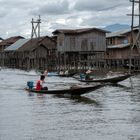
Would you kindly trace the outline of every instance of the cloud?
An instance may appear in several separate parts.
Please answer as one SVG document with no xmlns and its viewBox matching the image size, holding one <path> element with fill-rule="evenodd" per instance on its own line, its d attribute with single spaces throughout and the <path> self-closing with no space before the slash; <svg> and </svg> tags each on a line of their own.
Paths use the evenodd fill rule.
<svg viewBox="0 0 140 140">
<path fill-rule="evenodd" d="M 92 27 L 97 26 L 95 27 L 105 26 L 111 24 L 119 23 L 128 24 L 131 22 L 131 17 L 126 16 L 126 14 L 130 14 L 131 12 L 131 2 L 128 1 L 130 0 L 73 0 L 75 1 L 67 0 L 0 0 L 0 6 L 1 4 L 0 13 L 1 22 L 0 31 L 0 37 L 5 38 L 9 37 L 10 36 L 21 35 L 25 37 L 30 37 L 31 29 L 31 20 L 33 17 L 36 21 L 38 19 L 38 15 L 41 15 L 41 34 L 43 35 L 47 35 L 49 30 L 49 32 L 61 28 L 73 28 Z"/>
<path fill-rule="evenodd" d="M 107 10 L 114 8 L 116 8 L 123 5 L 123 6 L 127 6 L 128 5 L 128 1 L 124 0 L 116 0 L 118 1 L 114 0 L 77 0 L 74 6 L 74 9 L 78 11 L 101 11 L 106 9 Z"/>
<path fill-rule="evenodd" d="M 126 24 L 130 24 L 131 20 L 131 18 L 127 16 L 127 13 L 129 13 L 129 9 L 124 9 L 124 7 L 121 7 L 117 8 L 112 10 L 112 9 L 106 11 L 92 12 L 90 13 L 92 14 L 88 14 L 90 15 L 86 17 L 86 15 L 83 19 L 83 22 L 80 24 L 83 26 L 93 26 L 100 27 L 105 26 L 116 23 Z M 108 14 L 109 13 L 111 14 Z"/>
<path fill-rule="evenodd" d="M 31 7 L 31 3 L 34 7 L 34 3 L 30 2 L 32 1 L 24 0 L 19 0 L 21 1 L 15 0 L 11 0 L 7 1 L 5 0 L 1 0 L 0 2 L 0 6 L 1 4 L 3 8 L 6 8 L 4 9 L 8 11 L 9 9 L 10 11 L 14 9 L 20 9 L 21 10 L 26 8 L 27 11 L 27 8 Z"/>
<path fill-rule="evenodd" d="M 2 7 L 0 11 L 0 18 L 5 18 L 3 17 L 7 16 L 7 11 Z"/>
<path fill-rule="evenodd" d="M 64 0 L 59 2 L 57 1 L 50 1 L 48 4 L 48 2 L 38 8 L 33 10 L 31 13 L 35 15 L 39 14 L 44 15 L 48 15 L 46 14 L 53 15 L 57 15 L 69 13 L 69 2 L 66 0 Z"/>
<path fill-rule="evenodd" d="M 99 27 L 106 26 L 110 24 L 119 23 L 121 23 L 130 24 L 131 20 L 130 17 L 126 16 L 129 13 L 131 13 L 131 3 L 126 0 L 91 0 L 77 0 L 72 8 L 79 13 L 78 17 L 80 17 L 80 12 L 81 14 L 81 22 L 79 22 L 79 26 L 90 26 L 95 27 L 93 26 Z M 72 21 L 72 18 L 71 19 Z"/>
</svg>

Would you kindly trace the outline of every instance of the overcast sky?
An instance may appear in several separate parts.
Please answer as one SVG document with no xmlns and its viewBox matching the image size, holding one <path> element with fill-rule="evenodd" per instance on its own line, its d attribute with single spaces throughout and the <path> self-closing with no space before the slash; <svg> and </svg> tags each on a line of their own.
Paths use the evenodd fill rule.
<svg viewBox="0 0 140 140">
<path fill-rule="evenodd" d="M 65 28 L 73 28 L 94 27 L 98 27 L 98 28 L 117 23 L 130 25 L 131 23 L 131 17 L 130 17 L 125 14 L 130 14 L 131 12 L 131 2 L 128 1 L 130 0 L 0 0 L 0 6 L 1 4 L 0 13 L 0 37 L 5 38 L 20 35 L 27 38 L 31 36 L 31 21 L 33 17 L 35 21 L 36 20 L 37 20 L 39 14 L 41 17 L 41 35 L 50 35 L 50 33 L 56 29 Z"/>
</svg>

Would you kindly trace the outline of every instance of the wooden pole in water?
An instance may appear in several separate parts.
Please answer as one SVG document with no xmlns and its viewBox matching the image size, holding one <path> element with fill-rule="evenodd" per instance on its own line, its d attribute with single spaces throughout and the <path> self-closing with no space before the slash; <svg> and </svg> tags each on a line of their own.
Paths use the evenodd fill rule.
<svg viewBox="0 0 140 140">
<path fill-rule="evenodd" d="M 139 1 L 131 0 L 129 1 L 132 2 L 132 14 L 127 14 L 132 16 L 131 27 L 131 37 L 130 52 L 129 67 L 129 73 L 131 73 L 132 59 L 132 55 L 133 49 L 136 45 L 139 55 L 140 53 L 140 0 Z M 135 16 L 139 17 L 138 29 L 139 29 L 138 33 L 136 37 L 134 37 L 134 18 Z M 139 13 L 137 14 L 135 14 L 135 3 L 139 4 Z"/>
<path fill-rule="evenodd" d="M 134 23 L 134 0 L 132 3 L 132 12 L 131 25 L 131 39 L 130 48 L 130 52 L 129 65 L 129 74 L 131 74 L 131 70 L 132 60 L 132 56 L 133 44 L 134 40 L 133 42 L 134 38 L 133 39 L 134 35 L 133 29 Z"/>
</svg>

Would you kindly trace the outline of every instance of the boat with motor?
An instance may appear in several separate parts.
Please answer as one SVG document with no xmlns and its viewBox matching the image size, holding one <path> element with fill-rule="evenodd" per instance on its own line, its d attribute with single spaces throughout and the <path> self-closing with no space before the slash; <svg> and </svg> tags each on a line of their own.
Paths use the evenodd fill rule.
<svg viewBox="0 0 140 140">
<path fill-rule="evenodd" d="M 88 80 L 84 79 L 83 79 L 78 78 L 80 79 L 75 78 L 79 81 L 82 82 L 89 82 L 87 83 L 91 82 L 95 82 L 108 83 L 117 83 L 122 81 L 130 77 L 131 76 L 133 75 L 129 74 L 125 74 L 127 75 L 122 75 L 118 76 L 110 77 L 99 79 L 86 79 Z"/>
</svg>

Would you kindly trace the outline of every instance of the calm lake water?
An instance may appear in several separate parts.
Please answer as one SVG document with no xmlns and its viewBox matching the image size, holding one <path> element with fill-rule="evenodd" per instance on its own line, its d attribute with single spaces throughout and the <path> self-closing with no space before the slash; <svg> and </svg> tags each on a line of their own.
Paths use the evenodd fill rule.
<svg viewBox="0 0 140 140">
<path fill-rule="evenodd" d="M 0 72 L 0 140 L 140 140 L 140 75 L 133 76 L 133 77 L 122 82 L 120 82 L 118 86 L 107 85 L 95 91 L 83 95 L 79 98 L 72 98 L 67 96 L 45 95 L 30 94 L 24 90 L 27 81 L 31 80 L 35 81 L 40 77 L 35 75 L 35 72 L 27 72 L 18 70 L 6 69 L 2 69 Z M 81 83 L 72 78 L 47 77 L 46 84 L 49 88 L 49 89 L 70 87 L 68 86 L 72 85 Z"/>
</svg>

